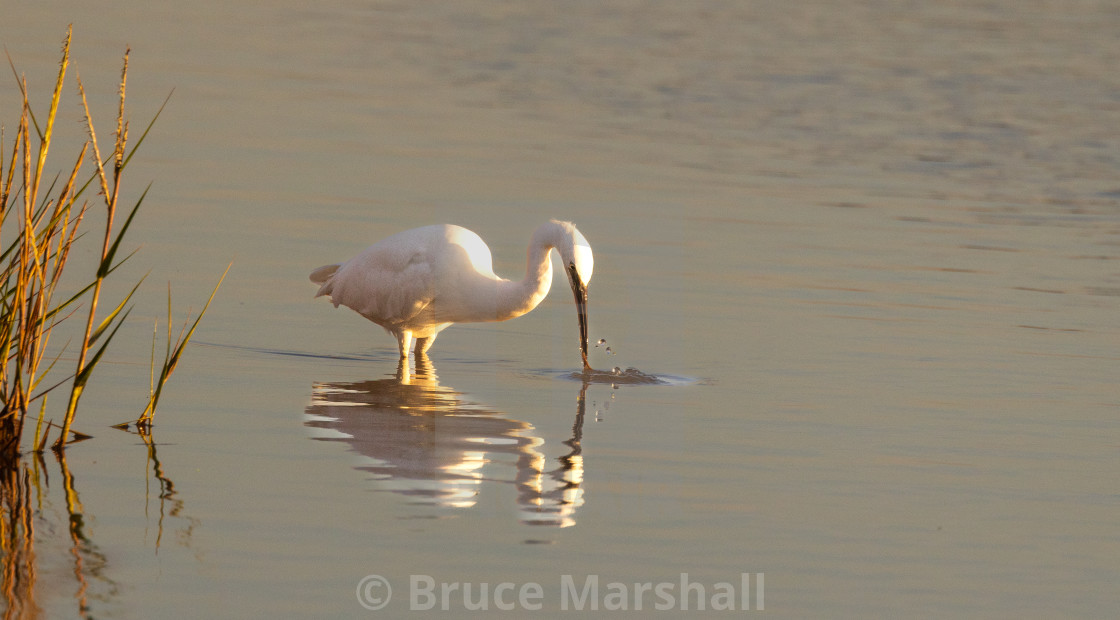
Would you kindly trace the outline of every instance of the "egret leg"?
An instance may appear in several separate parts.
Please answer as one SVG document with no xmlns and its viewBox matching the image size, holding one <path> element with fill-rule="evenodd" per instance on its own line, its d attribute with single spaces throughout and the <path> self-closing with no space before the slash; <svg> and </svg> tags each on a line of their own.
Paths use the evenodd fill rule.
<svg viewBox="0 0 1120 620">
<path fill-rule="evenodd" d="M 416 341 L 416 352 L 420 355 L 426 355 L 428 351 L 434 343 L 436 336 L 434 333 L 433 335 L 426 338 L 418 338 Z"/>
<path fill-rule="evenodd" d="M 411 331 L 403 330 L 395 334 L 397 335 L 400 357 L 403 359 L 408 359 L 413 336 Z"/>
</svg>

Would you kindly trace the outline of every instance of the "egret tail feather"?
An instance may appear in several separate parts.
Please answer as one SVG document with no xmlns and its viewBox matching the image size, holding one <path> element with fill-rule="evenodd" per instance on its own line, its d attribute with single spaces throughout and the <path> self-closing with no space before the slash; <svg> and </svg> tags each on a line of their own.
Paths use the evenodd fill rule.
<svg viewBox="0 0 1120 620">
<path fill-rule="evenodd" d="M 311 282 L 321 285 L 327 282 L 335 273 L 341 265 L 339 264 L 329 264 L 315 269 L 310 275 Z"/>
<path fill-rule="evenodd" d="M 331 264 L 315 269 L 310 275 L 310 279 L 313 283 L 321 285 L 315 296 L 317 297 L 330 294 L 332 287 L 332 279 L 335 274 L 341 265 L 339 264 Z"/>
</svg>

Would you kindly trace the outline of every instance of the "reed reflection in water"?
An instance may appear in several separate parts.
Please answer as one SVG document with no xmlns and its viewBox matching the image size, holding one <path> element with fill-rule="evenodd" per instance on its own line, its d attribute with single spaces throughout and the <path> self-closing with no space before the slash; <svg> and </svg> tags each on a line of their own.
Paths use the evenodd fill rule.
<svg viewBox="0 0 1120 620">
<path fill-rule="evenodd" d="M 0 476 L 0 537 L 2 541 L 4 618 L 38 618 L 44 614 L 39 597 L 39 574 L 52 572 L 51 565 L 68 556 L 69 572 L 73 578 L 72 591 L 79 617 L 92 617 L 92 599 L 106 600 L 105 592 L 111 594 L 117 591 L 117 585 L 108 575 L 108 559 L 90 537 L 86 525 L 86 516 L 64 451 L 55 451 L 55 455 L 61 476 L 65 515 L 60 515 L 53 507 L 49 492 L 49 477 L 43 453 L 35 453 L 13 463 L 6 463 Z M 67 536 L 65 542 L 53 533 L 59 529 L 61 519 L 65 519 Z"/>
<path fill-rule="evenodd" d="M 81 501 L 76 478 L 67 461 L 65 451 L 53 451 L 61 487 L 52 492 L 50 471 L 43 452 L 31 453 L 0 467 L 0 606 L 3 618 L 36 618 L 51 614 L 49 610 L 70 607 L 52 600 L 60 590 L 57 574 L 69 574 L 73 581 L 61 590 L 71 593 L 78 617 L 95 617 L 120 594 L 120 586 L 110 575 L 110 558 L 95 542 L 86 521 L 89 516 Z M 184 519 L 186 527 L 177 531 L 179 541 L 188 547 L 198 520 L 183 515 L 184 506 L 157 455 L 157 445 L 149 434 L 139 433 L 146 447 L 147 471 L 143 504 L 145 521 L 155 519 L 154 549 L 157 554 L 162 543 L 166 518 Z M 151 513 L 153 487 L 157 487 L 155 517 Z M 39 584 L 41 574 L 50 576 L 46 583 Z M 62 500 L 61 510 L 55 505 L 58 493 Z M 56 567 L 60 562 L 69 566 L 62 572 Z"/>
<path fill-rule="evenodd" d="M 461 394 L 441 384 L 429 357 L 418 355 L 413 373 L 407 360 L 400 361 L 395 377 L 361 382 L 327 382 L 314 384 L 306 425 L 318 430 L 315 440 L 345 442 L 354 451 L 374 462 L 356 467 L 378 475 L 377 487 L 409 497 L 415 503 L 450 508 L 468 508 L 476 505 L 484 481 L 515 484 L 520 519 L 524 524 L 566 527 L 576 524 L 575 514 L 584 501 L 582 482 L 584 473 L 580 442 L 585 410 L 586 383 L 581 387 L 570 438 L 563 442 L 569 449 L 551 468 L 540 448 L 545 441 L 535 434 L 533 425 L 461 399 Z"/>
</svg>

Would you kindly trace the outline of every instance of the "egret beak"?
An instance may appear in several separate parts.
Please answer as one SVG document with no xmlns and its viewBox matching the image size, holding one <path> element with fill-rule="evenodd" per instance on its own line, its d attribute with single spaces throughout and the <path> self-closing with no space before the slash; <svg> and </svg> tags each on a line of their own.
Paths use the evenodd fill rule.
<svg viewBox="0 0 1120 620">
<path fill-rule="evenodd" d="M 580 348 L 583 366 L 584 371 L 592 370 L 587 359 L 588 347 L 587 304 L 587 289 L 577 271 L 574 263 L 568 264 L 568 273 L 577 308 L 580 331 Z"/>
</svg>

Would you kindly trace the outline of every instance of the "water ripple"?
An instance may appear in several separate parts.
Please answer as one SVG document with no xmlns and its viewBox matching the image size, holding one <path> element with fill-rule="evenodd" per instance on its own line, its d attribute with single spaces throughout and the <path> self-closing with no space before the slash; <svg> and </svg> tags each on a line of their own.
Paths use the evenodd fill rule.
<svg viewBox="0 0 1120 620">
<path fill-rule="evenodd" d="M 537 369 L 525 372 L 531 376 L 556 378 L 590 384 L 632 385 L 688 385 L 701 384 L 706 382 L 696 378 L 673 375 L 647 373 L 632 367 L 621 369 L 617 367 L 611 370 L 590 369 L 581 371 L 573 371 L 569 369 Z"/>
</svg>

